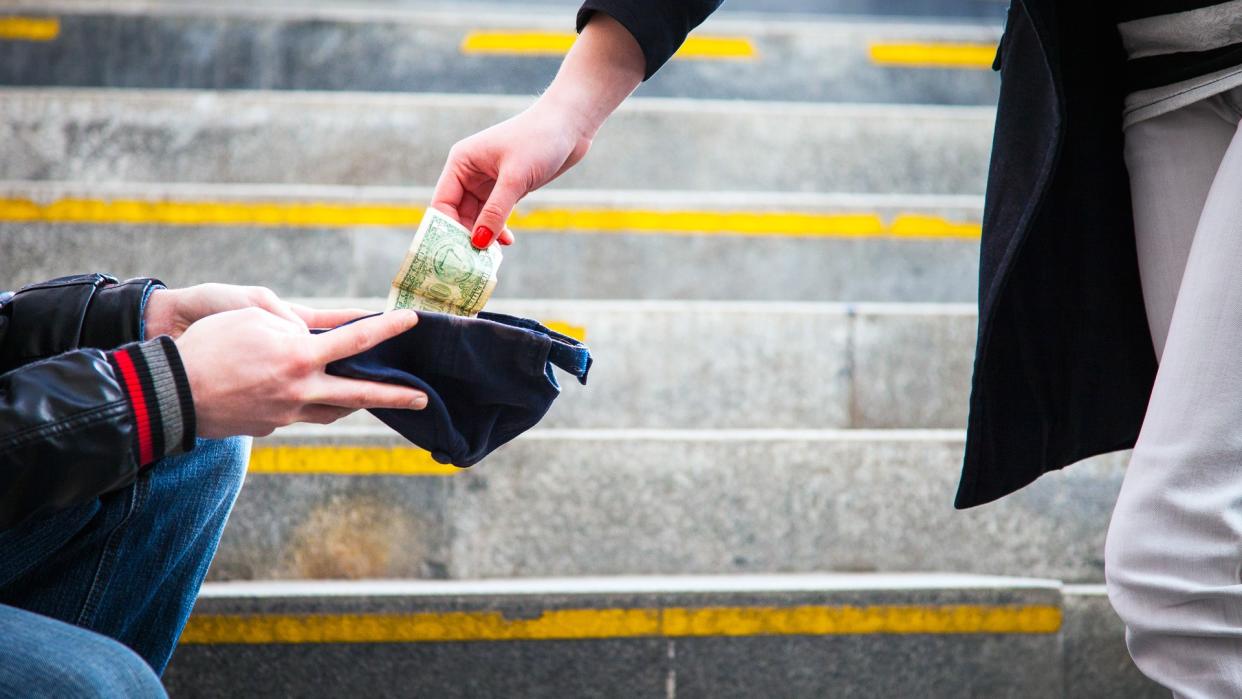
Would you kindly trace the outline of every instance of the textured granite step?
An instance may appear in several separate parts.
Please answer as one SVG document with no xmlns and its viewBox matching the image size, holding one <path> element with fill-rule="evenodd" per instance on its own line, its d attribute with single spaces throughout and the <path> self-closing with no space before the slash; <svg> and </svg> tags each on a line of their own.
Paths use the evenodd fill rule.
<svg viewBox="0 0 1242 699">
<path fill-rule="evenodd" d="M 396 94 L 341 92 L 213 92 L 168 90 L 0 89 L 0 179 L 99 182 L 229 182 L 433 186 L 452 143 L 525 108 L 532 98 L 485 95 Z M 995 110 L 986 107 L 822 104 L 724 100 L 635 98 L 622 107 L 595 140 L 592 156 L 556 183 L 567 188 L 663 190 L 979 194 L 983 192 Z"/>
<path fill-rule="evenodd" d="M 756 428 L 964 428 L 975 342 L 976 318 L 974 306 L 943 304 L 822 304 L 715 302 L 599 302 L 498 300 L 488 305 L 491 311 L 538 319 L 586 340 L 596 358 L 588 387 L 564 378 L 562 395 L 542 423 L 543 427 L 693 429 Z M 299 299 L 322 306 L 382 309 L 382 299 Z M 360 413 L 346 421 L 352 424 L 373 424 L 368 415 Z"/>
<path fill-rule="evenodd" d="M 1128 661 L 1117 619 L 1097 595 L 1048 580 L 925 574 L 917 575 L 815 575 L 412 582 L 208 584 L 165 677 L 171 696 L 312 696 L 701 697 L 806 696 L 873 697 L 1053 697 L 1133 699 L 1162 696 Z"/>
<path fill-rule="evenodd" d="M 669 192 L 552 190 L 529 196 L 511 222 L 521 242 L 506 250 L 496 297 L 518 298 L 973 302 L 976 296 L 981 199 L 973 196 Z M 288 296 L 384 296 L 432 192 L 420 188 L 224 185 L 88 185 L 58 182 L 0 182 L 0 279 L 13 287 L 89 268 L 107 269 L 120 276 L 156 275 L 178 285 L 209 281 L 266 285 Z M 280 260 L 280 265 L 255 265 L 255 259 Z"/>
<path fill-rule="evenodd" d="M 1125 454 L 1095 459 L 1052 475 L 1000 502 L 960 513 L 951 507 L 961 464 L 963 434 L 952 430 L 534 430 L 504 447 L 473 468 L 462 472 L 439 465 L 385 428 L 294 428 L 257 442 L 250 473 L 212 571 L 212 579 L 425 578 L 529 577 L 586 575 L 843 571 L 944 571 L 1048 577 L 1078 582 L 1102 582 L 1104 535 L 1124 470 Z"/>
<path fill-rule="evenodd" d="M 481 12 L 468 7 L 410 8 L 350 3 L 304 7 L 234 2 L 109 4 L 41 0 L 25 9 L 58 24 L 58 34 L 49 41 L 0 41 L 0 84 L 16 86 L 384 91 L 537 95 L 552 79 L 574 27 L 574 9 L 512 6 Z M 815 101 L 993 105 L 1000 82 L 987 67 L 1001 30 L 999 24 L 820 19 L 815 21 L 731 16 L 723 11 L 697 30 L 687 52 L 693 59 L 675 60 L 638 91 L 645 96 Z M 937 48 L 945 44 L 970 46 L 973 59 L 965 68 L 934 67 Z M 883 54 L 894 45 L 906 46 L 906 58 L 897 62 Z M 727 40 L 728 44 L 696 47 L 694 41 Z"/>
<path fill-rule="evenodd" d="M 997 26 L 1005 19 L 1005 3 L 989 0 L 850 0 L 732 0 L 717 13 L 742 17 L 791 17 L 795 19 L 809 19 L 817 16 L 840 17 L 847 19 L 864 17 L 922 21 L 950 20 Z M 362 11 L 369 9 L 386 11 L 395 9 L 468 10 L 482 16 L 501 12 L 572 11 L 581 6 L 580 0 L 347 0 L 268 0 L 262 4 L 264 8 L 280 8 L 295 12 L 311 9 Z M 108 7 L 134 7 L 144 10 L 166 7 L 201 7 L 206 0 L 107 0 Z M 26 11 L 39 8 L 46 0 L 6 0 L 6 5 Z M 99 6 L 101 0 L 57 0 L 67 5 Z"/>
</svg>

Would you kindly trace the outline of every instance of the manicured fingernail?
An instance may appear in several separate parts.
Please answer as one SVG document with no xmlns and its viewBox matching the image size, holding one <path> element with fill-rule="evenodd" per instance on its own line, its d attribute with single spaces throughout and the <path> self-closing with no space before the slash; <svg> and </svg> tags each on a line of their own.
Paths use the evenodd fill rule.
<svg viewBox="0 0 1242 699">
<path fill-rule="evenodd" d="M 428 400 L 425 395 L 421 395 L 412 400 L 411 407 L 416 410 L 420 410 L 425 408 L 427 404 Z"/>
<path fill-rule="evenodd" d="M 472 245 L 477 248 L 481 249 L 485 248 L 491 243 L 493 236 L 492 230 L 484 226 L 478 226 L 475 231 L 472 240 Z"/>
</svg>

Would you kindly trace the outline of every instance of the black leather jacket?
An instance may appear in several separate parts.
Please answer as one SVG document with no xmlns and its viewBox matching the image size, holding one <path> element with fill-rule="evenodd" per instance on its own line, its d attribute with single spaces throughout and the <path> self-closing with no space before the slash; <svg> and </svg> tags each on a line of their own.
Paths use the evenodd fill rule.
<svg viewBox="0 0 1242 699">
<path fill-rule="evenodd" d="M 150 387 L 152 374 L 138 357 L 139 374 L 126 358 L 130 381 L 128 385 L 112 350 L 140 340 L 142 308 L 149 291 L 162 285 L 154 279 L 135 279 L 122 283 L 101 273 L 62 278 L 29 286 L 0 299 L 0 530 L 30 518 L 84 502 L 131 483 L 143 466 L 137 447 L 139 432 L 146 428 L 148 457 L 151 429 L 140 426 L 133 410 L 136 375 Z M 167 338 L 131 347 L 158 351 L 174 346 Z M 185 441 L 161 450 L 156 458 L 181 449 Z M 184 385 L 184 372 L 175 358 Z"/>
</svg>

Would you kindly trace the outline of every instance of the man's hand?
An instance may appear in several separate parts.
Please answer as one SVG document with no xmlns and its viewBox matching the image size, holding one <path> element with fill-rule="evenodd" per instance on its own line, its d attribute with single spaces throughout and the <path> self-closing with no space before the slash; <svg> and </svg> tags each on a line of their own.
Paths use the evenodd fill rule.
<svg viewBox="0 0 1242 699">
<path fill-rule="evenodd" d="M 254 307 L 212 314 L 190 325 L 176 341 L 189 380 L 196 413 L 198 435 L 207 438 L 240 435 L 266 436 L 275 429 L 295 422 L 330 423 L 360 408 L 423 409 L 427 403 L 426 394 L 408 387 L 329 376 L 325 371 L 326 364 L 366 350 L 415 326 L 418 317 L 413 311 L 399 310 L 368 318 L 327 333 L 311 335 L 302 321 L 281 317 L 261 308 Z"/>
<path fill-rule="evenodd" d="M 146 339 L 166 335 L 176 339 L 192 324 L 208 316 L 228 311 L 249 308 L 260 308 L 303 328 L 311 327 L 324 328 L 336 326 L 367 314 L 367 311 L 356 309 L 319 310 L 283 301 L 274 292 L 264 287 L 208 283 L 181 289 L 156 289 L 148 298 L 144 314 Z"/>
</svg>

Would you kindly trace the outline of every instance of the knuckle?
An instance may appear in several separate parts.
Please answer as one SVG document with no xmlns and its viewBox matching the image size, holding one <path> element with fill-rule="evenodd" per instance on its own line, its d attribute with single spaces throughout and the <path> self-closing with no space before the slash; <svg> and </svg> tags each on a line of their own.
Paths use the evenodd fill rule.
<svg viewBox="0 0 1242 699">
<path fill-rule="evenodd" d="M 315 359 L 308 349 L 296 344 L 287 354 L 286 367 L 288 373 L 297 376 L 308 374 L 317 368 Z M 300 397 L 307 392 L 304 386 L 296 386 L 291 389 Z"/>
<path fill-rule="evenodd" d="M 260 304 L 274 302 L 277 298 L 276 294 L 269 288 L 261 286 L 249 287 L 249 296 L 252 301 Z"/>
<path fill-rule="evenodd" d="M 356 353 L 364 351 L 372 344 L 371 339 L 371 332 L 363 328 L 359 328 L 351 339 L 350 344 L 351 349 Z"/>
<path fill-rule="evenodd" d="M 502 220 L 506 218 L 506 212 L 499 203 L 488 202 L 481 210 L 480 217 L 488 217 L 499 220 Z"/>
<path fill-rule="evenodd" d="M 351 405 L 357 408 L 364 408 L 376 405 L 375 400 L 375 391 L 370 388 L 363 388 L 353 395 Z"/>
</svg>

